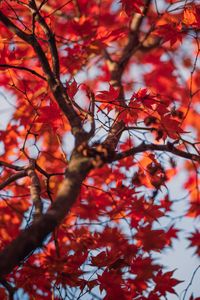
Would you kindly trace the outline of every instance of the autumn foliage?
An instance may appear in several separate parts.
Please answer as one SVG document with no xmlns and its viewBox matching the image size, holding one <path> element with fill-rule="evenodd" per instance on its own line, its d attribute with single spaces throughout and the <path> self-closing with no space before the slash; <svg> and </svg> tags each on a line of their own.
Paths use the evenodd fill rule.
<svg viewBox="0 0 200 300">
<path fill-rule="evenodd" d="M 167 270 L 163 261 L 155 257 L 170 248 L 179 237 L 179 229 L 173 216 L 174 202 L 181 200 L 187 208 L 182 218 L 200 218 L 199 168 L 200 156 L 200 129 L 199 125 L 200 73 L 199 55 L 200 51 L 200 1 L 146 0 L 22 0 L 1 0 L 0 5 L 0 79 L 2 103 L 8 101 L 12 114 L 9 119 L 1 112 L 0 149 L 1 153 L 0 164 L 1 175 L 0 190 L 0 299 L 24 299 L 61 299 L 150 300 L 169 299 L 170 295 L 176 294 L 176 287 L 185 278 L 177 278 L 174 270 Z M 200 257 L 200 232 L 197 227 L 189 234 L 184 235 L 196 255 Z M 186 195 L 182 200 L 167 187 L 182 172 L 184 180 L 180 184 Z M 186 289 L 183 295 L 184 299 L 197 299 Z"/>
</svg>

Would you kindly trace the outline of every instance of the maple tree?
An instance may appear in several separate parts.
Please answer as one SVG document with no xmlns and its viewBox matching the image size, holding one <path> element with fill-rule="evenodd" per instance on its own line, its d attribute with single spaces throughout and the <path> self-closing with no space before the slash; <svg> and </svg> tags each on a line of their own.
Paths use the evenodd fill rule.
<svg viewBox="0 0 200 300">
<path fill-rule="evenodd" d="M 188 192 L 183 201 L 189 200 L 188 208 L 182 218 L 198 218 L 200 214 L 199 178 L 200 144 L 199 112 L 200 76 L 199 54 L 200 6 L 198 1 L 148 0 L 88 0 L 28 0 L 2 0 L 0 4 L 0 81 L 4 94 L 12 95 L 14 110 L 4 129 L 0 130 L 0 138 L 2 153 L 0 161 L 1 176 L 0 189 L 0 299 L 13 299 L 19 293 L 24 293 L 31 299 L 126 299 L 149 300 L 165 299 L 170 294 L 176 294 L 175 287 L 182 281 L 174 275 L 174 270 L 166 271 L 164 266 L 155 259 L 155 255 L 172 246 L 173 240 L 178 238 L 179 230 L 171 218 L 173 202 L 177 195 L 169 193 L 168 184 L 180 171 L 186 174 L 182 187 Z M 200 257 L 200 231 L 197 227 L 186 238 Z M 169 226 L 162 226 L 162 219 L 168 220 Z"/>
</svg>

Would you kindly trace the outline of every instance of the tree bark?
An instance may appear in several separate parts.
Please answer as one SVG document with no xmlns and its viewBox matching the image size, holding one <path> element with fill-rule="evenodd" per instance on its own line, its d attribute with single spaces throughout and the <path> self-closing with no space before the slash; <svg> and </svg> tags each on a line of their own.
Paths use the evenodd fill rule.
<svg viewBox="0 0 200 300">
<path fill-rule="evenodd" d="M 20 233 L 17 238 L 12 241 L 0 254 L 0 276 L 1 278 L 12 271 L 14 267 L 18 265 L 35 250 L 39 247 L 42 247 L 43 243 L 45 239 L 59 224 L 64 218 L 67 214 L 72 206 L 75 202 L 80 191 L 82 182 L 85 178 L 89 171 L 92 167 L 91 160 L 88 158 L 82 156 L 78 153 L 73 154 L 71 159 L 66 173 L 66 177 L 61 184 L 55 201 L 45 214 L 35 221 L 27 228 Z"/>
</svg>

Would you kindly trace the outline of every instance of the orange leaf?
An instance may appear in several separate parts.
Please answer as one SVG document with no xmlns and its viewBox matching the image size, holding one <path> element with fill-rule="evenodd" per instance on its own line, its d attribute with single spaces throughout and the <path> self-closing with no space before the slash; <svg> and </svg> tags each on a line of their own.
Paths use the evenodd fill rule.
<svg viewBox="0 0 200 300">
<path fill-rule="evenodd" d="M 197 20 L 196 17 L 196 11 L 195 7 L 187 7 L 184 9 L 183 18 L 183 23 L 187 25 L 191 25 L 195 24 Z"/>
</svg>

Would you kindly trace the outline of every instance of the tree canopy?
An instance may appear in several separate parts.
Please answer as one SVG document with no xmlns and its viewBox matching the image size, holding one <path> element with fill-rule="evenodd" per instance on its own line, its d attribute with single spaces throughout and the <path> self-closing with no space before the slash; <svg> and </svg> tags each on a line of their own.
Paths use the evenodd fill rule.
<svg viewBox="0 0 200 300">
<path fill-rule="evenodd" d="M 198 0 L 119 0 L 1 0 L 0 5 L 0 75 L 1 93 L 12 109 L 11 117 L 7 119 L 1 111 L 0 149 L 1 153 L 0 164 L 1 175 L 0 190 L 0 299 L 15 299 L 27 295 L 29 299 L 90 299 L 153 300 L 166 299 L 176 292 L 176 286 L 182 279 L 175 277 L 174 270 L 166 271 L 164 263 L 158 262 L 154 257 L 173 245 L 173 241 L 179 237 L 179 229 L 176 223 L 177 218 L 172 218 L 174 201 L 183 201 L 188 208 L 180 218 L 199 218 L 200 212 L 199 170 L 200 154 L 200 128 L 199 124 L 200 70 L 199 57 L 200 5 Z M 195 228 L 190 234 L 184 234 L 196 255 L 200 256 L 200 228 Z M 167 186 L 181 171 L 184 176 L 181 185 L 186 194 L 182 199 Z M 187 287 L 183 294 L 183 299 L 199 299 L 190 294 Z"/>
</svg>

